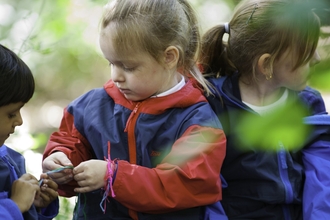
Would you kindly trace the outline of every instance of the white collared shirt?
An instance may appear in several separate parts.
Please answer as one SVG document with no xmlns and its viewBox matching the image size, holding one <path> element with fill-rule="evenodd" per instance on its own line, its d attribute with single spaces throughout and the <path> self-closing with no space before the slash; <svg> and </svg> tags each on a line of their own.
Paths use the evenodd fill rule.
<svg viewBox="0 0 330 220">
<path fill-rule="evenodd" d="M 181 81 L 173 87 L 166 91 L 161 93 L 154 96 L 151 96 L 151 98 L 160 97 L 166 96 L 176 92 L 180 90 L 180 89 L 184 87 L 185 83 L 185 79 L 181 74 Z"/>
</svg>

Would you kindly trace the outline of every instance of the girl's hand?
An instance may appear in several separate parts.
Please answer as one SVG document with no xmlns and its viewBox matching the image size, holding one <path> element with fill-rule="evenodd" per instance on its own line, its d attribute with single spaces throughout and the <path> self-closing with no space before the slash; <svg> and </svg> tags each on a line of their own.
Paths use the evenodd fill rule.
<svg viewBox="0 0 330 220">
<path fill-rule="evenodd" d="M 58 191 L 57 193 L 58 186 L 53 180 L 49 178 L 47 174 L 41 174 L 40 179 L 41 177 L 42 182 L 40 183 L 42 183 L 40 187 L 40 194 L 35 198 L 34 205 L 38 208 L 44 208 L 46 207 L 53 201 L 58 197 Z"/>
<path fill-rule="evenodd" d="M 77 167 L 76 166 L 73 170 L 74 178 L 77 182 L 80 187 L 73 190 L 77 193 L 84 193 L 92 191 L 98 189 L 102 188 L 104 185 L 104 178 L 106 174 L 107 170 L 107 161 L 97 160 L 91 160 L 80 163 Z"/>
<path fill-rule="evenodd" d="M 44 159 L 43 164 L 42 162 L 43 172 L 46 173 L 52 171 L 56 169 L 62 168 L 65 166 L 72 166 L 71 162 L 66 155 L 62 152 L 55 152 Z M 52 179 L 58 184 L 64 184 L 70 182 L 73 178 L 72 169 L 65 169 L 59 172 L 49 174 Z"/>
<path fill-rule="evenodd" d="M 12 187 L 11 198 L 17 205 L 22 213 L 28 211 L 33 203 L 34 200 L 36 196 L 38 196 L 40 188 L 39 187 L 38 181 L 33 175 L 29 174 L 24 174 L 18 179 L 14 181 Z"/>
</svg>

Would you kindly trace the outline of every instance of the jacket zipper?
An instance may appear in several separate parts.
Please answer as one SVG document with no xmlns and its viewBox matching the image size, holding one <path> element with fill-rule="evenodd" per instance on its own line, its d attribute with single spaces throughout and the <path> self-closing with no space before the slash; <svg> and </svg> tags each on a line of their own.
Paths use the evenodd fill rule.
<svg viewBox="0 0 330 220">
<path fill-rule="evenodd" d="M 128 132 L 128 128 L 132 119 L 138 110 L 140 103 L 141 102 L 137 103 L 130 115 L 126 123 L 125 129 L 124 132 Z"/>
<path fill-rule="evenodd" d="M 136 164 L 137 162 L 137 158 L 136 160 L 137 155 L 136 150 L 135 128 L 136 122 L 137 117 L 136 116 L 138 113 L 139 108 L 141 103 L 137 103 L 130 115 L 126 123 L 126 126 L 124 131 L 127 132 L 128 138 L 129 163 Z"/>
<path fill-rule="evenodd" d="M 279 142 L 279 150 L 277 156 L 278 157 L 279 171 L 280 177 L 284 186 L 285 190 L 285 203 L 288 204 L 292 203 L 293 199 L 293 191 L 292 186 L 289 179 L 288 168 L 286 160 L 286 150 L 282 142 Z M 284 218 L 285 220 L 289 220 L 291 219 L 290 214 L 290 212 L 286 205 L 283 206 Z"/>
<path fill-rule="evenodd" d="M 128 142 L 129 162 L 132 164 L 136 164 L 137 162 L 137 158 L 136 160 L 137 155 L 136 150 L 135 128 L 136 122 L 136 117 L 135 117 L 138 111 L 141 102 L 138 102 L 131 113 L 126 123 L 125 129 L 124 132 L 127 132 L 128 138 Z M 129 209 L 129 215 L 132 219 L 137 220 L 138 220 L 138 215 L 137 211 L 136 211 Z"/>
</svg>

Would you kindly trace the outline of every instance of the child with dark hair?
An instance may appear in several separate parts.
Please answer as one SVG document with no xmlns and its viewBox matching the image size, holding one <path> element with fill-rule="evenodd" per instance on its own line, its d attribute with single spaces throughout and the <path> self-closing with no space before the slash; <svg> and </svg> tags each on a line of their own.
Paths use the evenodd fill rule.
<svg viewBox="0 0 330 220">
<path fill-rule="evenodd" d="M 15 131 L 15 127 L 22 125 L 23 121 L 20 112 L 21 108 L 30 100 L 34 93 L 35 85 L 33 76 L 28 66 L 13 52 L 0 44 L 0 177 L 1 181 L 0 186 L 0 219 L 15 220 L 25 219 L 23 220 L 51 219 L 57 215 L 59 206 L 57 188 L 57 184 L 48 177 L 47 174 L 40 174 L 43 181 L 40 187 L 37 179 L 32 175 L 26 173 L 25 166 L 25 160 L 22 155 L 4 145 L 5 140 Z"/>
</svg>

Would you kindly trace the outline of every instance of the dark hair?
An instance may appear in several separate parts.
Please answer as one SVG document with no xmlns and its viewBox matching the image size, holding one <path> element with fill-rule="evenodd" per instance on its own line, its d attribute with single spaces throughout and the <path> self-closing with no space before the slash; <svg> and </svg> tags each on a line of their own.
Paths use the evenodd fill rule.
<svg viewBox="0 0 330 220">
<path fill-rule="evenodd" d="M 202 51 L 200 59 L 201 66 L 205 73 L 213 75 L 227 75 L 237 71 L 242 75 L 249 75 L 250 79 L 254 79 L 256 62 L 262 54 L 267 53 L 271 54 L 270 65 L 272 67 L 273 62 L 280 58 L 283 53 L 289 50 L 297 54 L 296 58 L 296 62 L 293 68 L 295 69 L 311 60 L 315 52 L 318 42 L 320 31 L 320 23 L 319 19 L 312 9 L 312 5 L 306 1 L 282 0 L 242 0 L 236 8 L 233 16 L 229 23 L 230 30 L 228 42 L 223 42 L 223 37 L 225 33 L 225 29 L 224 25 L 219 25 L 211 29 L 203 36 L 202 43 Z"/>
<path fill-rule="evenodd" d="M 30 100 L 34 93 L 35 85 L 34 78 L 29 68 L 15 53 L 4 46 L 0 45 L 0 107 L 13 103 L 21 102 L 26 103 Z"/>
</svg>

